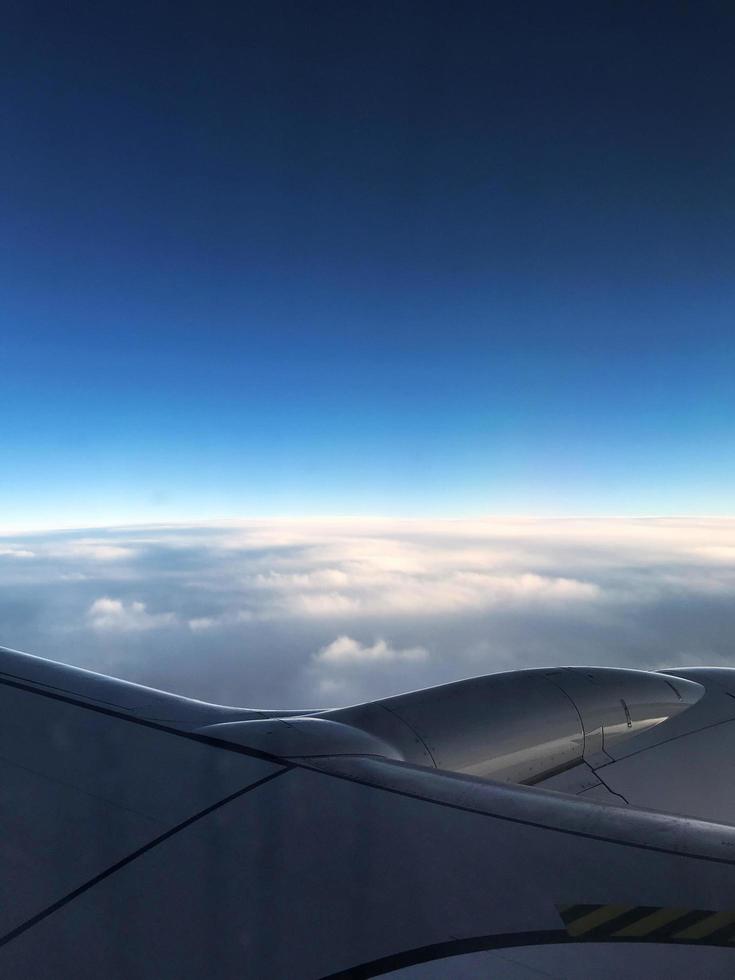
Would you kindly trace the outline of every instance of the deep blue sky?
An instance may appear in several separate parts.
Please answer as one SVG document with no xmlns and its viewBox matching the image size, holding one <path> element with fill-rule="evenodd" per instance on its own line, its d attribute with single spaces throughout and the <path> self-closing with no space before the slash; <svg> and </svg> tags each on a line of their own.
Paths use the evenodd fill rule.
<svg viewBox="0 0 735 980">
<path fill-rule="evenodd" d="M 59 4 L 19 1 L 3 12 L 0 177 L 1 525 L 286 514 L 729 513 L 735 509 L 735 279 L 735 8 L 729 3 L 530 3 L 332 2 Z"/>
</svg>

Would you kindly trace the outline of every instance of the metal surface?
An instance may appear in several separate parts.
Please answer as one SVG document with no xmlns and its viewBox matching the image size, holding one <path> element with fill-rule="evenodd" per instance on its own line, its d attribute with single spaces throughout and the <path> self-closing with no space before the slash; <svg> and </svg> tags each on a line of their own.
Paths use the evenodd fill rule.
<svg viewBox="0 0 735 980">
<path fill-rule="evenodd" d="M 732 977 L 735 973 L 735 825 L 729 766 L 735 746 L 735 679 L 728 673 L 690 672 L 689 678 L 633 671 L 571 668 L 490 676 L 337 711 L 273 715 L 194 702 L 9 652 L 0 652 L 0 975 L 60 980 L 114 978 L 319 980 L 387 975 L 431 978 L 564 976 Z M 716 823 L 685 816 L 700 812 Z"/>
<path fill-rule="evenodd" d="M 529 783 L 543 779 L 680 714 L 701 698 L 705 689 L 695 681 L 667 678 L 649 672 L 608 668 L 566 668 L 555 671 L 539 670 L 519 671 L 473 679 L 379 701 L 372 704 L 322 713 L 323 717 L 377 733 L 385 711 L 401 721 L 425 751 L 403 741 L 394 743 L 405 760 L 425 764 L 427 753 L 436 768 L 512 782 Z"/>
<path fill-rule="evenodd" d="M 708 819 L 735 823 L 735 783 L 732 760 L 735 756 L 735 698 L 730 690 L 735 691 L 734 671 L 699 669 L 685 672 L 689 681 L 696 680 L 707 693 L 685 712 L 663 725 L 629 741 L 615 744 L 608 755 L 591 761 L 591 778 L 599 780 L 600 789 L 593 792 L 612 794 L 630 806 L 651 808 Z M 570 793 L 583 792 L 586 799 L 593 790 L 576 789 L 561 776 L 556 782 L 550 780 L 543 785 Z M 680 688 L 683 680 L 677 676 L 670 679 Z"/>
</svg>

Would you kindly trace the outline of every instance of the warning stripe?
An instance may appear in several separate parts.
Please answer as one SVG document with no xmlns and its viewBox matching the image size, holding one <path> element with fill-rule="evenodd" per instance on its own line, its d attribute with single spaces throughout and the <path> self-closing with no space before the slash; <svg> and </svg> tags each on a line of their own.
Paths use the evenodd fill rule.
<svg viewBox="0 0 735 980">
<path fill-rule="evenodd" d="M 673 938 L 679 940 L 695 940 L 702 939 L 711 935 L 715 932 L 721 930 L 725 927 L 732 926 L 735 933 L 735 913 L 727 912 L 719 912 L 710 914 L 703 920 L 679 932 L 674 933 Z"/>
<path fill-rule="evenodd" d="M 619 937 L 643 937 L 665 925 L 686 915 L 689 910 L 683 909 L 671 909 L 661 908 L 647 915 L 617 931 L 615 935 Z"/>
<path fill-rule="evenodd" d="M 654 942 L 700 942 L 704 944 L 728 945 L 735 944 L 735 912 L 644 906 L 604 905 L 579 904 L 558 907 L 568 935 L 576 940 L 646 940 Z"/>
<path fill-rule="evenodd" d="M 631 906 L 604 905 L 596 907 L 594 911 L 589 912 L 570 922 L 565 922 L 569 934 L 576 937 L 597 930 L 601 927 L 608 928 L 611 920 L 616 920 L 625 913 L 631 910 Z"/>
</svg>

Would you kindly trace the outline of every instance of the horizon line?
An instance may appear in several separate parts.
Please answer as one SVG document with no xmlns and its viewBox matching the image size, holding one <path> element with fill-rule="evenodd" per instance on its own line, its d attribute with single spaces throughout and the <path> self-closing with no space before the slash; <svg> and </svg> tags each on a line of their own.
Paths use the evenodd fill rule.
<svg viewBox="0 0 735 980">
<path fill-rule="evenodd" d="M 387 522 L 413 524 L 434 523 L 439 524 L 462 523 L 562 522 L 687 521 L 735 521 L 735 514 L 642 513 L 638 514 L 535 514 L 519 513 L 497 514 L 412 516 L 389 514 L 357 514 L 291 515 L 218 516 L 185 518 L 166 520 L 117 520 L 88 523 L 83 522 L 41 523 L 36 524 L 22 522 L 0 526 L 0 536 L 20 535 L 47 532 L 63 532 L 109 530 L 130 530 L 142 528 L 182 528 L 275 523 L 290 524 L 302 523 L 315 524 L 334 522 Z"/>
</svg>

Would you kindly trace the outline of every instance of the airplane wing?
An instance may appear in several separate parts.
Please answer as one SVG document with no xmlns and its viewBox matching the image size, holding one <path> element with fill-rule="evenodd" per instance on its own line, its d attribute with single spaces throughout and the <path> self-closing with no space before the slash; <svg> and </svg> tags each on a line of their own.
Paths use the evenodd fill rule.
<svg viewBox="0 0 735 980">
<path fill-rule="evenodd" d="M 735 671 L 646 672 L 582 667 L 491 675 L 350 708 L 321 712 L 271 712 L 210 706 L 4 649 L 0 654 L 0 976 L 35 978 L 289 978 L 431 978 L 732 977 L 735 973 L 735 795 L 731 773 L 735 740 Z"/>
</svg>

